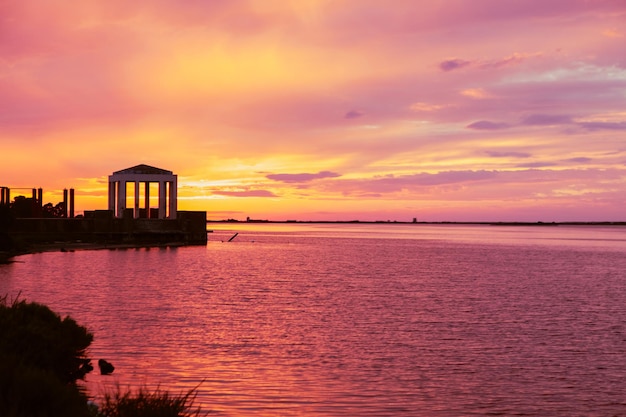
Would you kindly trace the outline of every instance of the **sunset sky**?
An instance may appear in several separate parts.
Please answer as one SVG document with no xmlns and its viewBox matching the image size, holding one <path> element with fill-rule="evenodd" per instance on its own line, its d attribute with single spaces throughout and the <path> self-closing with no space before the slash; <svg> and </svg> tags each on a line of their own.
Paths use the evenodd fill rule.
<svg viewBox="0 0 626 417">
<path fill-rule="evenodd" d="M 107 175 L 141 163 L 173 171 L 179 178 L 179 209 L 208 211 L 208 219 L 245 218 L 320 220 L 526 221 L 585 221 L 626 220 L 626 0 L 195 0 L 80 0 L 0 0 L 0 186 L 44 188 L 44 202 L 60 202 L 63 188 L 76 188 L 76 211 L 107 208 Z"/>
</svg>

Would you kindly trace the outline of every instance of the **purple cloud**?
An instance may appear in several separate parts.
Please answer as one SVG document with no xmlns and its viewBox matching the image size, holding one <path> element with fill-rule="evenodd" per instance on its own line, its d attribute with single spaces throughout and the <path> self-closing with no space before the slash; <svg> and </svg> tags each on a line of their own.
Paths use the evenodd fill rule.
<svg viewBox="0 0 626 417">
<path fill-rule="evenodd" d="M 539 114 L 535 114 L 527 117 L 521 122 L 525 125 L 536 126 L 548 126 L 555 125 L 572 124 L 573 122 L 570 116 L 566 115 L 559 115 Z"/>
<path fill-rule="evenodd" d="M 418 186 L 433 186 L 480 181 L 492 178 L 497 175 L 497 171 L 477 170 L 464 170 L 460 171 L 443 171 L 435 174 L 427 173 L 420 173 L 411 175 L 397 176 L 392 175 L 376 178 L 373 180 L 378 186 L 377 190 L 388 192 Z"/>
<path fill-rule="evenodd" d="M 557 165 L 556 163 L 548 162 L 529 162 L 531 163 L 526 163 L 517 165 L 517 167 L 522 168 L 538 168 L 555 166 Z"/>
<path fill-rule="evenodd" d="M 443 61 L 439 65 L 439 67 L 442 71 L 447 72 L 465 67 L 471 64 L 471 62 L 469 61 L 458 59 L 451 59 Z"/>
<path fill-rule="evenodd" d="M 496 130 L 505 129 L 511 126 L 505 123 L 500 123 L 483 120 L 472 123 L 466 127 L 470 129 L 481 130 Z"/>
<path fill-rule="evenodd" d="M 483 62 L 480 66 L 481 69 L 496 69 L 501 68 L 506 66 L 519 64 L 531 57 L 539 56 L 542 54 L 513 54 L 513 55 L 500 59 L 489 61 Z"/>
<path fill-rule="evenodd" d="M 585 129 L 592 130 L 626 130 L 626 122 L 583 122 L 577 124 Z"/>
<path fill-rule="evenodd" d="M 335 178 L 341 176 L 341 174 L 336 173 L 328 171 L 321 171 L 315 174 L 313 173 L 285 174 L 270 174 L 265 177 L 271 180 L 278 181 L 286 183 L 298 183 L 309 182 L 317 179 L 330 178 Z"/>
<path fill-rule="evenodd" d="M 505 152 L 490 151 L 486 151 L 487 154 L 492 157 L 497 158 L 511 157 L 518 158 L 526 158 L 531 157 L 531 154 L 523 152 L 517 152 L 513 151 Z"/>
<path fill-rule="evenodd" d="M 567 162 L 578 163 L 588 163 L 592 161 L 592 158 L 584 157 L 575 157 L 577 158 L 572 158 L 564 160 Z"/>
<path fill-rule="evenodd" d="M 362 117 L 364 114 L 365 113 L 356 110 L 352 110 L 348 112 L 347 112 L 344 117 L 347 119 L 354 119 Z"/>
<path fill-rule="evenodd" d="M 497 69 L 511 65 L 519 64 L 526 60 L 527 58 L 541 55 L 539 54 L 514 54 L 504 58 L 485 61 L 479 60 L 470 61 L 456 58 L 443 61 L 439 64 L 439 67 L 442 71 L 447 72 L 459 69 L 467 66 L 474 65 L 483 70 L 492 69 Z"/>
<path fill-rule="evenodd" d="M 435 185 L 475 181 L 480 181 L 492 178 L 496 176 L 498 172 L 483 170 L 464 170 L 460 171 L 444 171 L 434 174 L 423 173 L 412 176 L 412 180 L 419 185 Z"/>
</svg>

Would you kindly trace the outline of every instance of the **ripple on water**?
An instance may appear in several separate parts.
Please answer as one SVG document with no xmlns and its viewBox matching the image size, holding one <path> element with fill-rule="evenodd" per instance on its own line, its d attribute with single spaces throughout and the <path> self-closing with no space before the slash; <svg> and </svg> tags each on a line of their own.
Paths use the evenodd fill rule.
<svg viewBox="0 0 626 417">
<path fill-rule="evenodd" d="M 626 373 L 626 258 L 621 248 L 574 244 L 498 241 L 491 243 L 484 237 L 464 241 L 378 237 L 367 234 L 318 232 L 314 234 L 273 232 L 243 233 L 232 243 L 210 242 L 207 247 L 35 254 L 20 258 L 25 262 L 0 268 L 0 293 L 15 294 L 44 303 L 88 326 L 95 334 L 91 356 L 110 360 L 117 368 L 112 376 L 89 375 L 87 385 L 95 393 L 119 384 L 158 386 L 176 391 L 198 387 L 198 402 L 219 415 L 544 415 L 626 415 L 625 399 L 621 389 Z"/>
</svg>

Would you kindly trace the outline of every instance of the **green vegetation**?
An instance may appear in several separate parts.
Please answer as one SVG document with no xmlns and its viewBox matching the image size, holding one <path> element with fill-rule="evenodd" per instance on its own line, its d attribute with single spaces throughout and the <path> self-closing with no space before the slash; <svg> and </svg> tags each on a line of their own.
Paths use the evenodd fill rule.
<svg viewBox="0 0 626 417">
<path fill-rule="evenodd" d="M 90 361 L 86 356 L 86 351 L 93 339 L 93 335 L 69 317 L 62 318 L 44 305 L 15 300 L 9 303 L 6 296 L 0 298 L 0 417 L 191 417 L 200 415 L 200 409 L 193 409 L 196 389 L 174 397 L 166 391 L 157 390 L 153 392 L 142 389 L 136 392 L 118 390 L 112 394 L 106 394 L 100 408 L 89 402 L 86 393 L 75 383 L 93 369 Z"/>
</svg>

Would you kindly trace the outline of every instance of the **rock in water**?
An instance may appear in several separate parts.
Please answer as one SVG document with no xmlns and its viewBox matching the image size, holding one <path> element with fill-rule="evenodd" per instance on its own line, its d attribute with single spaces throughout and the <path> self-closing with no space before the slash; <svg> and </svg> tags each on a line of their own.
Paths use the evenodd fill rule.
<svg viewBox="0 0 626 417">
<path fill-rule="evenodd" d="M 107 375 L 111 374 L 114 370 L 115 369 L 113 365 L 107 361 L 103 359 L 99 359 L 98 364 L 100 371 L 101 375 Z"/>
</svg>

